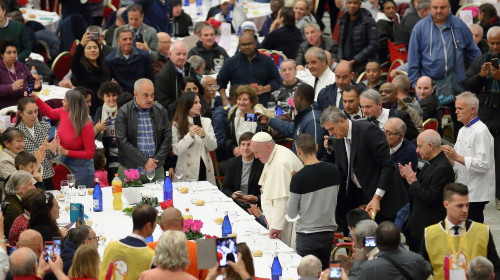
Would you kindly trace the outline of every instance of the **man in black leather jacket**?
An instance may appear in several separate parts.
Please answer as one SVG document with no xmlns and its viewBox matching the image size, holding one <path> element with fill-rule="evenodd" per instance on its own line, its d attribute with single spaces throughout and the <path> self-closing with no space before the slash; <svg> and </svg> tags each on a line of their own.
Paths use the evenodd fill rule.
<svg viewBox="0 0 500 280">
<path fill-rule="evenodd" d="M 116 121 L 116 134 L 119 151 L 119 161 L 120 165 L 118 171 L 119 175 L 123 178 L 123 173 L 125 169 L 138 169 L 145 172 L 156 171 L 154 179 L 164 178 L 165 173 L 163 167 L 164 161 L 170 150 L 172 142 L 171 129 L 167 111 L 163 106 L 158 103 L 154 103 L 154 87 L 152 82 L 147 79 L 138 79 L 134 85 L 134 99 L 121 107 L 117 114 Z M 142 182 L 149 182 L 145 176 L 141 176 Z"/>
</svg>

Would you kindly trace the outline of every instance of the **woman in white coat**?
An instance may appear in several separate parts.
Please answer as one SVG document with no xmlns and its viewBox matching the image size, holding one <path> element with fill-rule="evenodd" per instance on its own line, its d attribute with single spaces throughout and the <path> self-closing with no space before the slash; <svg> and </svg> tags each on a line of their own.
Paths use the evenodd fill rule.
<svg viewBox="0 0 500 280">
<path fill-rule="evenodd" d="M 217 146 L 215 134 L 209 118 L 201 117 L 201 127 L 193 124 L 193 117 L 200 115 L 201 109 L 200 98 L 196 93 L 188 92 L 181 95 L 178 101 L 175 114 L 172 120 L 172 146 L 173 152 L 178 158 L 176 167 L 181 167 L 184 171 L 184 176 L 185 180 L 206 181 L 216 185 L 213 165 L 209 152 L 215 150 Z"/>
</svg>

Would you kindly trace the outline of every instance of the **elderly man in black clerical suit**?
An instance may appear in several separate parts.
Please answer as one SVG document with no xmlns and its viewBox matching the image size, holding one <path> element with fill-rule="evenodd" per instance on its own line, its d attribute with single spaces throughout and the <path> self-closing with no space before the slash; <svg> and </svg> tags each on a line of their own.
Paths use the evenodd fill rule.
<svg viewBox="0 0 500 280">
<path fill-rule="evenodd" d="M 336 213 L 339 223 L 345 221 L 345 214 L 349 210 L 366 204 L 366 210 L 372 210 L 377 214 L 376 221 L 390 220 L 394 221 L 397 211 L 407 203 L 408 199 L 400 176 L 390 156 L 387 141 L 383 133 L 378 126 L 365 120 L 357 121 L 352 121 L 348 119 L 342 110 L 334 106 L 330 106 L 323 111 L 321 118 L 321 125 L 328 131 L 329 135 L 336 138 L 330 146 L 331 150 L 335 155 L 335 162 L 341 174 L 341 187 L 339 193 Z M 325 136 L 325 146 L 328 146 L 328 137 Z"/>
</svg>

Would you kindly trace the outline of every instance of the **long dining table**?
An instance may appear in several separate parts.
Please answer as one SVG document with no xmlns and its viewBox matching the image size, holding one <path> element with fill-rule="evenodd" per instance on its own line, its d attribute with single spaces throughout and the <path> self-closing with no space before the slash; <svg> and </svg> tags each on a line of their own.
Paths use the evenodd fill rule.
<svg viewBox="0 0 500 280">
<path fill-rule="evenodd" d="M 232 229 L 238 243 L 245 242 L 252 252 L 259 250 L 264 254 L 260 257 L 253 257 L 256 277 L 271 278 L 271 265 L 275 251 L 283 268 L 283 279 L 298 279 L 297 270 L 301 257 L 290 247 L 278 239 L 270 239 L 268 230 L 256 221 L 255 218 L 222 193 L 217 187 L 206 181 L 200 182 L 173 182 L 174 189 L 173 200 L 174 206 L 184 214 L 188 208 L 194 219 L 203 221 L 202 233 L 213 236 L 221 237 L 221 225 L 216 223 L 216 219 L 222 217 L 227 212 L 232 225 Z M 109 242 L 123 238 L 132 232 L 132 220 L 130 215 L 119 210 L 114 210 L 112 205 L 113 197 L 110 187 L 103 187 L 103 212 L 92 212 L 92 196 L 85 189 L 85 194 L 79 193 L 77 189 L 67 191 L 63 200 L 58 199 L 61 207 L 60 217 L 57 221 L 61 227 L 70 223 L 68 206 L 72 201 L 84 204 L 85 214 L 89 217 L 86 221 L 95 231 L 97 235 L 105 238 L 100 238 L 98 250 L 102 259 L 105 247 Z M 163 202 L 162 182 L 147 183 L 141 188 L 133 191 L 142 197 L 157 197 L 159 202 Z M 162 233 L 161 227 L 157 226 L 152 236 L 156 242 Z M 122 195 L 123 208 L 131 207 L 126 198 Z M 199 206 L 195 205 L 196 200 L 203 200 L 205 205 Z M 184 187 L 188 189 L 188 193 L 182 193 L 178 190 Z M 50 191 L 57 195 L 60 191 Z M 161 207 L 157 207 L 158 212 L 162 212 Z"/>
</svg>

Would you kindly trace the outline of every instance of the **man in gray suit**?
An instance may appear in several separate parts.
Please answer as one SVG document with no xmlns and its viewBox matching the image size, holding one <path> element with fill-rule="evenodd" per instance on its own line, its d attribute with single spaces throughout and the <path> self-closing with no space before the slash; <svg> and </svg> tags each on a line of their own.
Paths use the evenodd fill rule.
<svg viewBox="0 0 500 280">
<path fill-rule="evenodd" d="M 158 40 L 157 31 L 152 27 L 144 23 L 143 24 L 144 16 L 144 12 L 142 6 L 138 4 L 134 4 L 127 8 L 128 25 L 127 23 L 125 26 L 133 30 L 134 35 L 133 38 L 134 46 L 139 49 L 143 50 L 149 53 L 153 57 L 157 57 L 158 47 Z M 116 33 L 116 29 L 113 36 L 113 43 L 112 48 L 118 48 Z"/>
<path fill-rule="evenodd" d="M 385 221 L 380 224 L 376 231 L 375 236 L 376 245 L 380 252 L 372 260 L 366 261 L 368 258 L 363 247 L 356 250 L 353 256 L 355 260 L 353 268 L 348 275 L 350 280 L 363 279 L 382 279 L 403 280 L 407 279 L 424 280 L 428 278 L 432 271 L 430 263 L 424 259 L 421 255 L 405 250 L 400 247 L 400 230 L 393 222 Z"/>
</svg>

